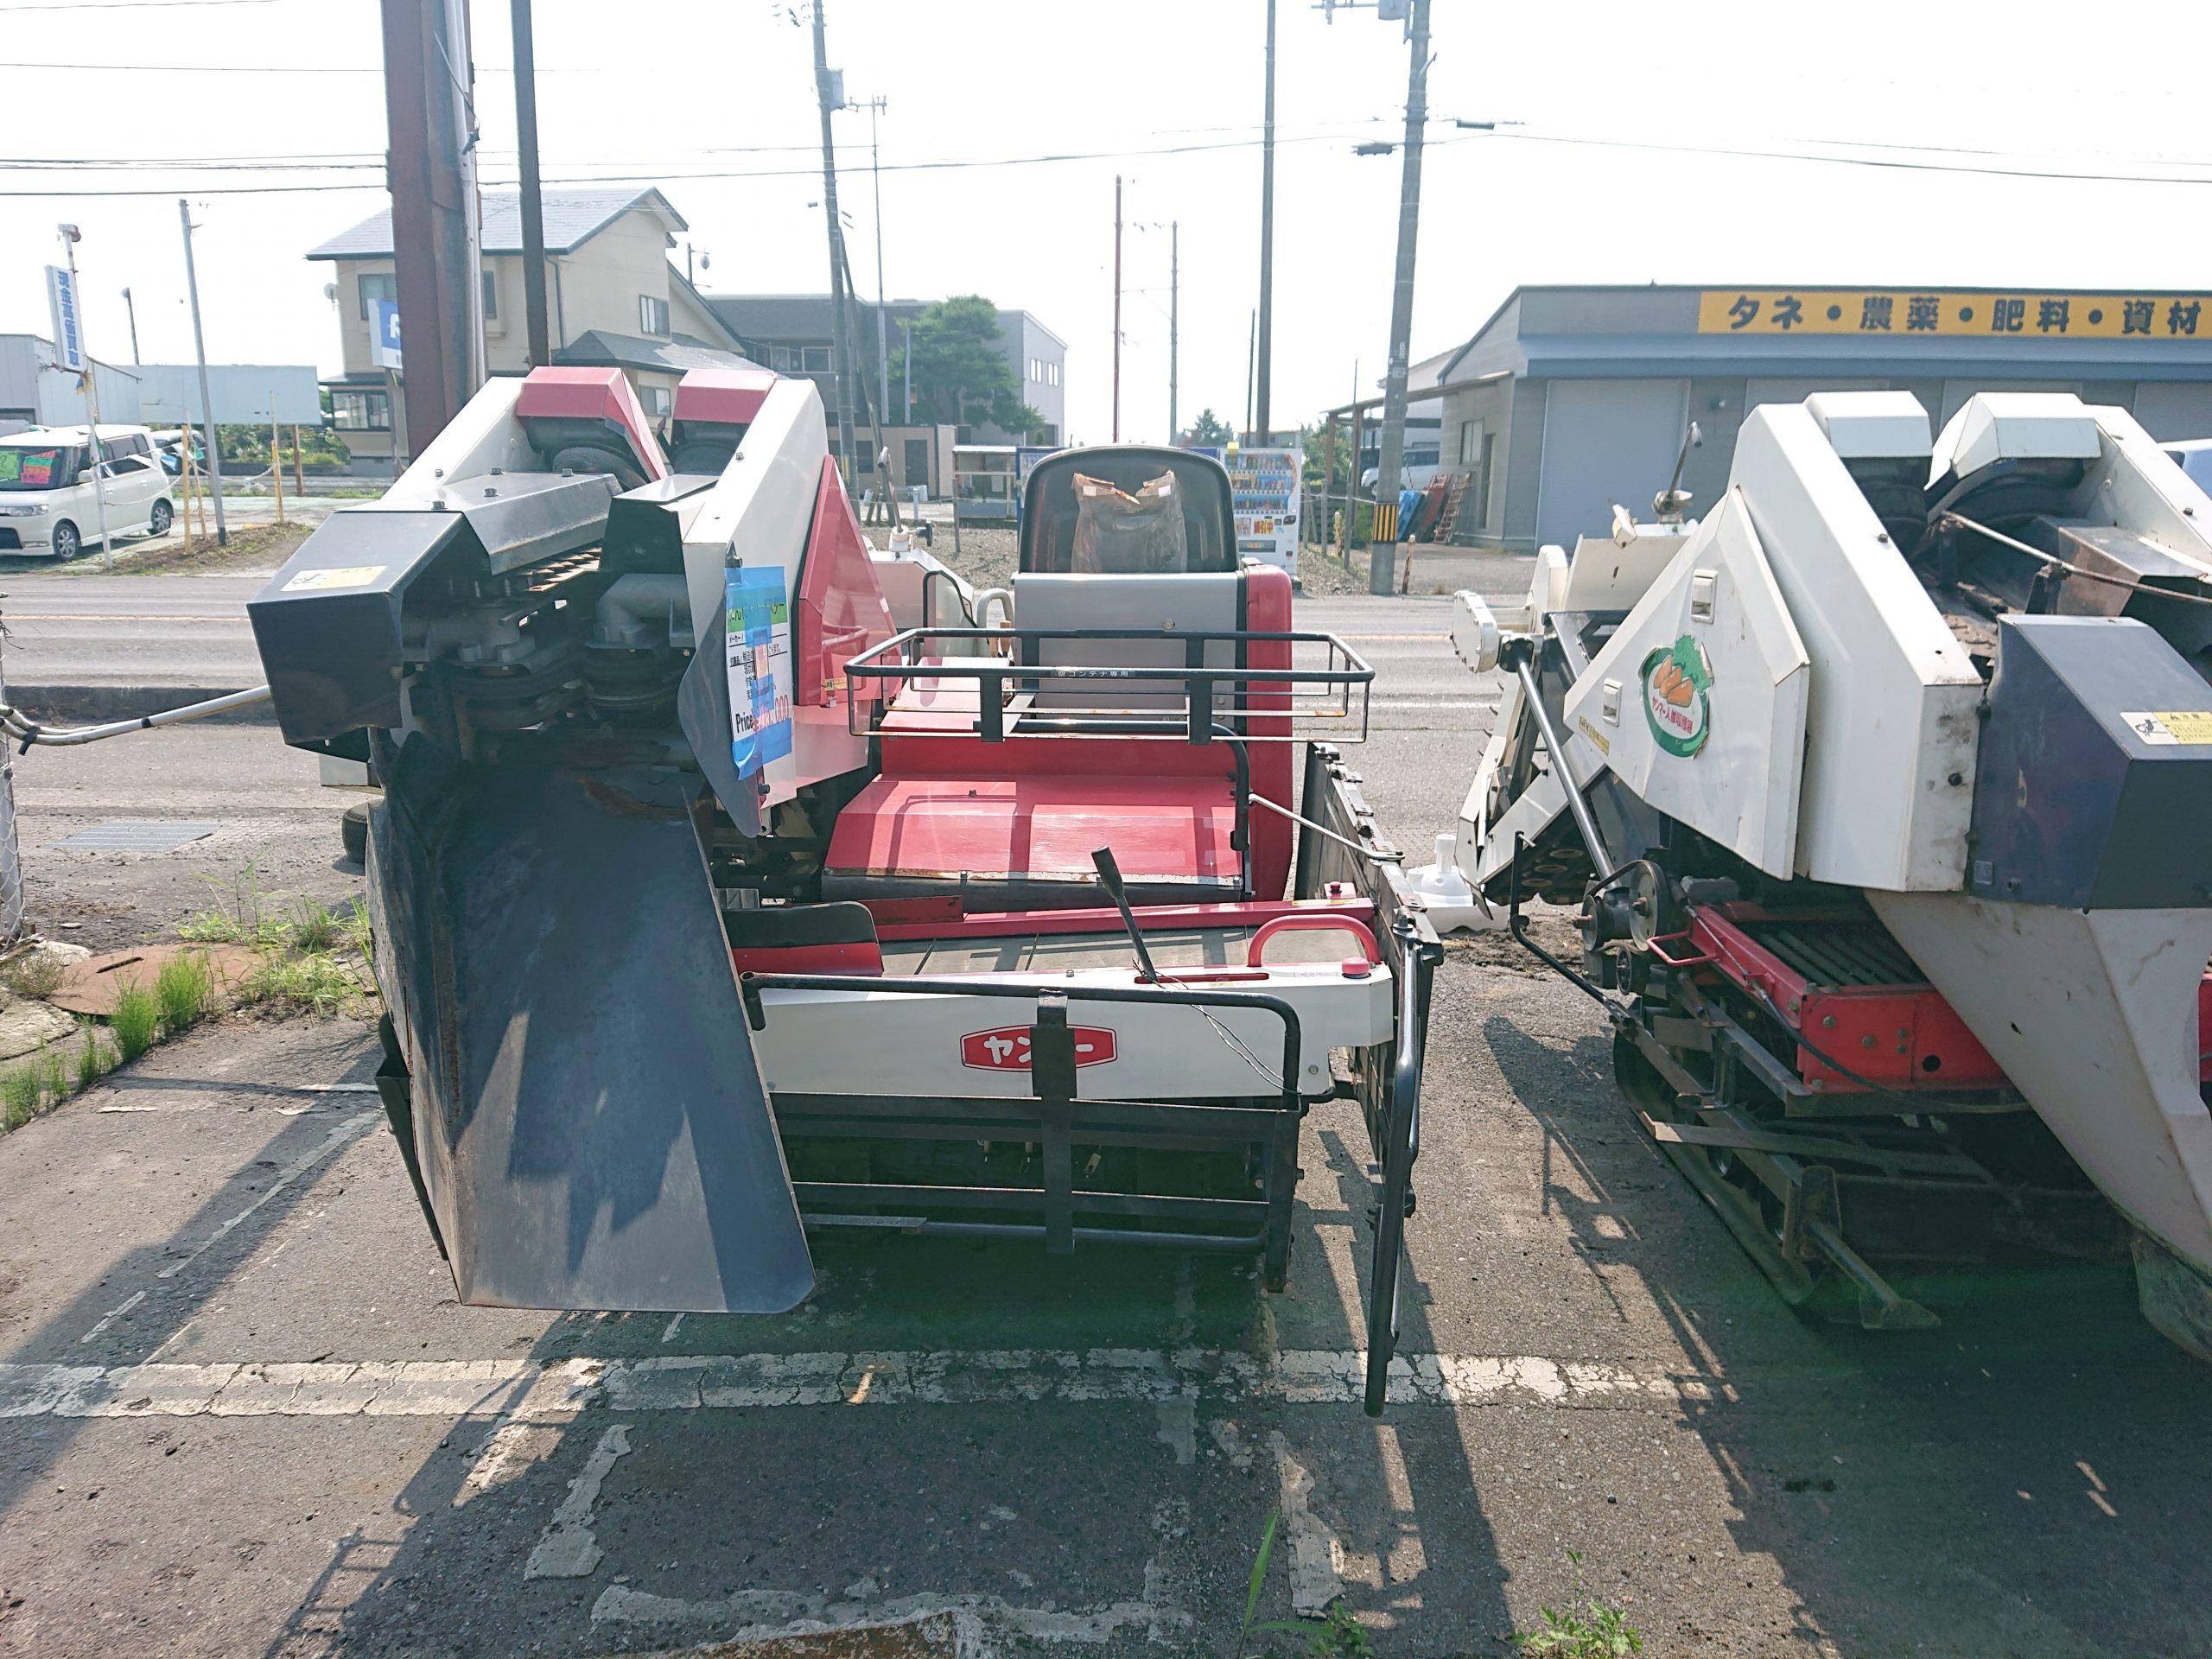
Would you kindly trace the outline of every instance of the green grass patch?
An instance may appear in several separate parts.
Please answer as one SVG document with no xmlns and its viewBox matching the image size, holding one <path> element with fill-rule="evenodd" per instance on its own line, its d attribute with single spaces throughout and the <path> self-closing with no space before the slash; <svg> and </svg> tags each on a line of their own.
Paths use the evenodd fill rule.
<svg viewBox="0 0 2212 1659">
<path fill-rule="evenodd" d="M 161 1032 L 162 1006 L 154 992 L 135 982 L 123 989 L 109 1022 L 123 1062 L 127 1063 L 136 1059 L 150 1047 Z"/>
<path fill-rule="evenodd" d="M 213 972 L 205 956 L 196 952 L 182 952 L 169 958 L 158 970 L 152 988 L 162 1030 L 174 1036 L 203 1018 L 214 995 Z"/>
<path fill-rule="evenodd" d="M 99 1028 L 88 1021 L 79 1021 L 79 1028 L 83 1041 L 75 1062 L 75 1089 L 79 1091 L 90 1088 L 113 1069 L 117 1059 L 103 1041 Z"/>
<path fill-rule="evenodd" d="M 239 1001 L 313 1013 L 323 1016 L 334 1015 L 363 996 L 365 988 L 358 975 L 334 955 L 327 951 L 296 954 L 273 952 L 265 955 L 238 987 Z"/>
<path fill-rule="evenodd" d="M 39 1071 L 35 1064 L 26 1064 L 0 1074 L 0 1118 L 7 1129 L 13 1130 L 36 1116 L 41 1105 L 41 1084 Z"/>
</svg>

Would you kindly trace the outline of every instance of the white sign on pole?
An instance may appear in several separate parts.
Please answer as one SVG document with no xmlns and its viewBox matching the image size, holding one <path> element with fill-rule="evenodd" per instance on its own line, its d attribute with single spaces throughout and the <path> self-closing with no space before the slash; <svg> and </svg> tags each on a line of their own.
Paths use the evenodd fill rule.
<svg viewBox="0 0 2212 1659">
<path fill-rule="evenodd" d="M 72 272 L 50 265 L 45 268 L 54 340 L 59 367 L 81 373 L 87 367 L 82 347 L 78 302 Z"/>
<path fill-rule="evenodd" d="M 402 368 L 401 327 L 397 302 L 389 300 L 372 301 L 372 361 L 378 367 Z"/>
</svg>

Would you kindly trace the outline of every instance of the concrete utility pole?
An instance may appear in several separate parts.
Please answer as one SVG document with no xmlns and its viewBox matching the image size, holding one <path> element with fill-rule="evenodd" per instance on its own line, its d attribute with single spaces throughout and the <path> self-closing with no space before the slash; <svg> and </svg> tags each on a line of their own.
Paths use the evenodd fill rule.
<svg viewBox="0 0 2212 1659">
<path fill-rule="evenodd" d="M 852 344 L 846 320 L 842 227 L 837 202 L 832 122 L 833 111 L 842 102 L 842 86 L 833 86 L 832 73 L 827 67 L 825 23 L 822 0 L 815 0 L 812 8 L 812 46 L 820 121 L 824 187 L 823 202 L 828 232 L 840 470 L 849 486 L 855 471 L 854 426 L 851 410 Z"/>
<path fill-rule="evenodd" d="M 1272 253 L 1274 176 L 1275 45 L 1276 0 L 1266 0 L 1265 99 L 1259 294 L 1256 322 L 1256 385 L 1255 416 L 1260 445 L 1270 442 L 1270 369 L 1272 327 Z"/>
<path fill-rule="evenodd" d="M 522 220 L 523 270 L 528 360 L 531 367 L 547 365 L 550 359 L 534 60 L 534 32 L 531 0 L 510 0 L 520 172 L 519 208 Z"/>
<path fill-rule="evenodd" d="M 1248 356 L 1247 402 L 1242 441 L 1248 448 L 1254 442 L 1254 384 L 1257 336 L 1257 311 L 1252 313 L 1248 324 Z"/>
<path fill-rule="evenodd" d="M 134 367 L 141 364 L 139 343 L 136 327 L 135 304 L 131 289 L 127 286 L 122 289 L 121 293 L 125 303 L 129 323 Z"/>
<path fill-rule="evenodd" d="M 1179 430 L 1178 416 L 1178 389 L 1179 296 L 1179 221 L 1171 221 L 1171 279 L 1169 417 L 1167 442 L 1172 445 L 1176 442 Z"/>
<path fill-rule="evenodd" d="M 879 368 L 877 408 L 880 419 L 887 419 L 888 409 L 887 326 L 884 308 L 886 296 L 884 277 L 883 233 L 878 133 L 878 119 L 888 101 L 880 95 L 856 107 L 865 107 L 870 111 L 871 160 L 878 296 L 875 309 Z"/>
<path fill-rule="evenodd" d="M 1426 80 L 1429 54 L 1430 0 L 1411 0 L 1409 76 L 1398 240 L 1385 387 L 1383 429 L 1376 490 L 1378 528 L 1388 518 L 1393 532 L 1387 539 L 1370 539 L 1370 593 L 1391 594 L 1397 564 L 1395 515 L 1402 472 L 1408 390 L 1409 350 L 1418 229 L 1422 136 L 1426 120 Z"/>
<path fill-rule="evenodd" d="M 1114 264 L 1111 442 L 1119 442 L 1122 340 L 1122 180 L 1117 174 L 1115 183 Z"/>
<path fill-rule="evenodd" d="M 473 201 L 464 166 L 466 104 L 454 85 L 467 58 L 465 37 L 452 33 L 454 0 L 380 0 L 388 130 L 388 163 L 397 308 L 404 331 L 404 378 L 407 454 L 420 454 L 457 413 L 471 391 L 471 365 L 480 360 L 480 324 L 472 338 L 472 321 L 480 318 L 480 275 L 474 255 Z"/>
<path fill-rule="evenodd" d="M 194 331 L 207 469 L 213 505 L 218 544 L 227 545 L 227 537 L 220 461 L 208 380 L 192 238 L 193 227 L 186 200 L 180 198 L 179 204 L 182 231 L 188 294 Z"/>
</svg>

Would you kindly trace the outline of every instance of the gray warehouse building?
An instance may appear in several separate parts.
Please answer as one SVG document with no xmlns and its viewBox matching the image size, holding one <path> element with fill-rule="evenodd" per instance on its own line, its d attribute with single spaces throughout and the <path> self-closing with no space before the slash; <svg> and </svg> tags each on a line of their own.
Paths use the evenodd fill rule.
<svg viewBox="0 0 2212 1659">
<path fill-rule="evenodd" d="M 1699 423 L 1704 444 L 1690 456 L 1682 478 L 1701 511 L 1724 489 L 1743 412 L 1762 403 L 1799 401 L 1817 390 L 1906 390 L 1917 397 L 1937 427 L 1977 391 L 2061 391 L 2129 409 L 2158 439 L 2212 436 L 2212 294 L 2091 293 L 2027 289 L 1654 287 L 1528 286 L 1516 290 L 1471 340 L 1445 359 L 1437 375 L 1443 470 L 1467 475 L 1452 540 L 1521 551 L 1605 531 L 1616 501 L 1648 518 L 1653 494 L 1667 484 L 1690 421 Z"/>
</svg>

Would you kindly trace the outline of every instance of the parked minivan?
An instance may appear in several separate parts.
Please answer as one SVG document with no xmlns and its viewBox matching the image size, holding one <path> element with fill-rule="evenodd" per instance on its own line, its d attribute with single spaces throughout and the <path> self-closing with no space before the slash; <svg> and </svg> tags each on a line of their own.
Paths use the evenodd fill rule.
<svg viewBox="0 0 2212 1659">
<path fill-rule="evenodd" d="M 81 427 L 35 429 L 0 437 L 0 552 L 50 553 L 60 560 L 73 559 L 87 546 L 99 544 L 100 519 L 87 453 L 87 430 Z M 137 531 L 163 535 L 174 522 L 175 504 L 149 428 L 102 423 L 99 429 L 101 474 L 110 537 Z"/>
</svg>

